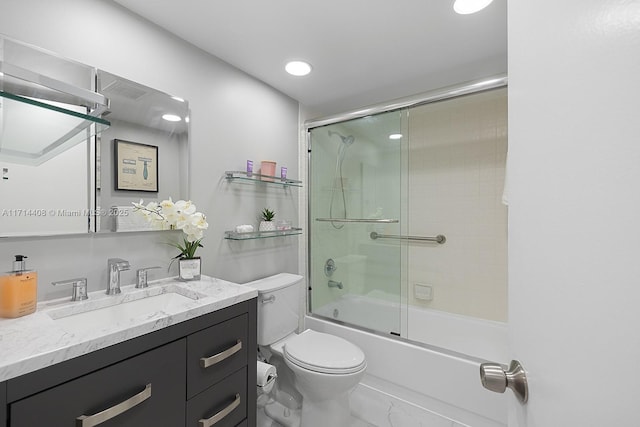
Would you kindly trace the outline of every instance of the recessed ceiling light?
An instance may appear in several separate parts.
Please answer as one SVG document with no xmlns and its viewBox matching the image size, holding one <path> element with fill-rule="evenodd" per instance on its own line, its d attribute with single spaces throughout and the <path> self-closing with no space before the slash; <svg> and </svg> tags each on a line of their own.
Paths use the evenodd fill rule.
<svg viewBox="0 0 640 427">
<path fill-rule="evenodd" d="M 470 14 L 475 13 L 483 9 L 493 2 L 493 0 L 456 0 L 453 7 L 455 12 L 459 14 Z"/>
<path fill-rule="evenodd" d="M 306 62 L 302 61 L 291 61 L 286 64 L 285 69 L 289 74 L 296 76 L 304 76 L 310 73 L 312 68 L 310 64 Z"/>
<path fill-rule="evenodd" d="M 181 117 L 178 116 L 173 114 L 165 114 L 161 117 L 165 120 L 172 122 L 176 122 L 181 121 Z"/>
<path fill-rule="evenodd" d="M 389 135 L 389 139 L 393 140 L 397 140 L 402 138 L 402 134 L 396 133 L 395 134 L 391 134 Z"/>
</svg>

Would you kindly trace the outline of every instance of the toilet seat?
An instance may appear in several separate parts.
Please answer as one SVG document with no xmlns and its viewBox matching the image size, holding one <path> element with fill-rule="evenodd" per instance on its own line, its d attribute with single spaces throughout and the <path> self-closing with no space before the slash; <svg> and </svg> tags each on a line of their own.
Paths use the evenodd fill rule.
<svg viewBox="0 0 640 427">
<path fill-rule="evenodd" d="M 316 372 L 330 374 L 349 374 L 357 372 L 365 368 L 366 364 L 364 353 L 356 346 L 348 341 L 336 336 L 309 330 L 302 333 L 284 342 L 284 357 L 290 362 L 304 369 Z"/>
</svg>

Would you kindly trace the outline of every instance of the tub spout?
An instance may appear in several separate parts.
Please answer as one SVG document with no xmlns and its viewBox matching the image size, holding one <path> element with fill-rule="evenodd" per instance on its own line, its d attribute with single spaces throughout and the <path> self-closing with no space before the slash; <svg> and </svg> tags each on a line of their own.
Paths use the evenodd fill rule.
<svg viewBox="0 0 640 427">
<path fill-rule="evenodd" d="M 328 287 L 330 288 L 334 288 L 343 289 L 343 285 L 342 282 L 338 282 L 333 280 L 329 280 L 328 283 Z"/>
</svg>

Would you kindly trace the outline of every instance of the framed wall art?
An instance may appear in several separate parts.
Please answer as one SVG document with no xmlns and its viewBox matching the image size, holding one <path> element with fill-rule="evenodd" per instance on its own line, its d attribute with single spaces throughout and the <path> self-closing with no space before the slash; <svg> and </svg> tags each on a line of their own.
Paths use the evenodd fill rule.
<svg viewBox="0 0 640 427">
<path fill-rule="evenodd" d="M 158 192 L 158 147 L 124 140 L 114 139 L 115 182 L 115 189 L 120 190 L 154 192 Z"/>
</svg>

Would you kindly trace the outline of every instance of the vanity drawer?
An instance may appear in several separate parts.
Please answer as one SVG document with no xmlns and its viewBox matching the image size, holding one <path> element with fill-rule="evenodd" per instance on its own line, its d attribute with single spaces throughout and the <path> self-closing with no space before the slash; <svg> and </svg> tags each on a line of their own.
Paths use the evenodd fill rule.
<svg viewBox="0 0 640 427">
<path fill-rule="evenodd" d="M 234 427 L 242 424 L 247 415 L 247 378 L 246 367 L 244 367 L 188 401 L 187 406 L 187 410 L 186 427 L 201 427 L 205 426 L 226 427 Z M 199 420 L 208 420 L 201 424 Z M 215 424 L 210 424 L 216 420 Z"/>
<path fill-rule="evenodd" d="M 185 340 L 181 339 L 47 390 L 10 404 L 9 409 L 11 422 L 10 427 L 31 427 L 45 424 L 49 426 L 76 426 L 78 416 L 91 416 L 103 411 L 110 409 L 108 421 L 100 423 L 100 427 L 132 427 L 179 426 L 183 424 L 185 412 Z M 91 424 L 90 420 L 85 420 L 87 425 Z"/>
<path fill-rule="evenodd" d="M 244 314 L 190 335 L 187 339 L 187 399 L 191 398 L 247 364 L 247 352 L 248 316 Z"/>
</svg>

